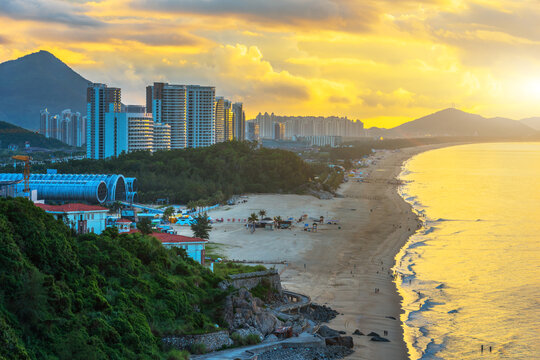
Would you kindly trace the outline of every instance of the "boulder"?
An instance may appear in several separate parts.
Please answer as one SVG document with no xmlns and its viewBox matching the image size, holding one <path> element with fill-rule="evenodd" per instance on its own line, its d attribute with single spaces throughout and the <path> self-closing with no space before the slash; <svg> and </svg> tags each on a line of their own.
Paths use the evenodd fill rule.
<svg viewBox="0 0 540 360">
<path fill-rule="evenodd" d="M 325 325 L 321 325 L 317 333 L 324 338 L 337 337 L 341 336 L 340 335 L 340 333 L 336 330 L 332 329 Z"/>
<path fill-rule="evenodd" d="M 343 346 L 349 348 L 353 348 L 354 346 L 353 340 L 351 336 L 335 336 L 337 337 L 333 337 L 325 338 L 325 344 L 328 346 Z"/>
<path fill-rule="evenodd" d="M 375 336 L 371 338 L 371 341 L 380 342 L 389 342 L 391 341 L 386 338 L 384 338 L 379 336 Z"/>
<path fill-rule="evenodd" d="M 363 336 L 364 334 L 358 329 L 356 329 L 353 333 L 353 335 Z"/>
<path fill-rule="evenodd" d="M 366 336 L 371 336 L 380 337 L 380 335 L 375 332 L 371 332 Z"/>
<path fill-rule="evenodd" d="M 273 334 L 271 334 L 267 336 L 266 337 L 262 342 L 265 343 L 271 343 L 275 342 L 279 340 L 277 336 Z"/>
</svg>

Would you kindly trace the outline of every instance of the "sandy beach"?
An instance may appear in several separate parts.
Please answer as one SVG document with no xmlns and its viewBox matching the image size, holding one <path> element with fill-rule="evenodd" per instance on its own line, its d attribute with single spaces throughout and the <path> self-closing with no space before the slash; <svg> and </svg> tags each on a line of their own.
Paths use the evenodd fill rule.
<svg viewBox="0 0 540 360">
<path fill-rule="evenodd" d="M 373 156 L 374 162 L 363 172 L 366 176 L 363 182 L 351 181 L 342 185 L 339 192 L 342 196 L 329 200 L 321 200 L 310 196 L 288 195 L 250 195 L 245 203 L 212 211 L 209 215 L 213 218 L 224 218 L 226 222 L 215 224 L 211 234 L 211 242 L 220 244 L 220 252 L 230 259 L 253 261 L 279 262 L 286 261 L 287 265 L 275 265 L 281 272 L 283 288 L 310 295 L 314 302 L 331 306 L 341 314 L 329 324 L 333 328 L 351 333 L 357 328 L 365 334 L 374 331 L 383 336 L 385 330 L 390 343 L 371 342 L 366 336 L 354 336 L 355 352 L 347 359 L 408 359 L 407 348 L 404 342 L 400 316 L 400 299 L 390 272 L 396 255 L 412 233 L 421 225 L 409 206 L 398 194 L 396 178 L 401 171 L 403 162 L 420 152 L 447 145 L 426 146 L 390 151 L 379 151 Z M 252 212 L 256 213 L 262 209 L 266 210 L 269 217 L 280 216 L 285 219 L 291 217 L 297 219 L 304 214 L 308 214 L 307 224 L 323 215 L 326 220 L 339 220 L 339 225 L 321 225 L 316 232 L 303 231 L 303 223 L 297 224 L 290 230 L 267 230 L 259 229 L 253 234 L 236 221 L 249 217 Z M 178 227 L 180 234 L 191 234 L 189 227 Z"/>
</svg>

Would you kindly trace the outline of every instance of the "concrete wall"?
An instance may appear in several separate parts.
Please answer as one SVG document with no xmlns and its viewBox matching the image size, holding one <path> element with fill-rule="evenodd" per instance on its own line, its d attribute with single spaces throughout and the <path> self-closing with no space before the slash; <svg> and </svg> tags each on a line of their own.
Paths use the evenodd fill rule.
<svg viewBox="0 0 540 360">
<path fill-rule="evenodd" d="M 197 335 L 192 335 L 174 336 L 166 337 L 162 338 L 162 342 L 167 345 L 177 349 L 185 349 L 189 350 L 192 344 L 204 344 L 207 352 L 215 351 L 222 348 L 224 346 L 228 346 L 233 344 L 233 342 L 229 337 L 228 331 L 219 331 L 213 333 Z"/>
<path fill-rule="evenodd" d="M 274 269 L 271 270 L 256 272 L 232 275 L 230 277 L 230 282 L 232 286 L 238 289 L 243 287 L 248 289 L 248 290 L 253 288 L 260 284 L 263 279 L 268 279 L 273 287 L 278 291 L 281 296 L 282 290 L 280 278 L 279 273 Z"/>
</svg>

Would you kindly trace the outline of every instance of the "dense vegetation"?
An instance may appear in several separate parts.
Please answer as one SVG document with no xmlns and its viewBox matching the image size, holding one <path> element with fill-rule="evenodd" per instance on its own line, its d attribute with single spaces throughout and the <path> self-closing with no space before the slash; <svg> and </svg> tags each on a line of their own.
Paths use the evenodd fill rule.
<svg viewBox="0 0 540 360">
<path fill-rule="evenodd" d="M 190 333 L 212 330 L 220 321 L 220 306 L 224 293 L 216 286 L 220 279 L 191 259 L 180 249 L 167 250 L 153 238 L 139 234 L 121 235 L 111 229 L 101 235 L 89 234 L 75 237 L 66 226 L 25 199 L 0 199 L 0 359 L 163 359 L 172 357 L 160 348 L 161 334 Z"/>
<path fill-rule="evenodd" d="M 170 203 L 187 203 L 188 201 L 205 199 L 212 203 L 224 201 L 234 194 L 272 192 L 291 192 L 309 180 L 313 175 L 312 167 L 295 154 L 282 150 L 259 148 L 253 143 L 232 141 L 202 148 L 154 152 L 137 152 L 121 155 L 117 158 L 104 160 L 79 160 L 51 165 L 62 173 L 119 173 L 129 177 L 137 177 L 139 184 L 139 198 L 141 202 L 152 202 L 159 198 L 168 198 Z M 46 167 L 33 166 L 32 172 L 44 172 Z M 12 167 L 4 171 L 13 171 Z"/>
</svg>

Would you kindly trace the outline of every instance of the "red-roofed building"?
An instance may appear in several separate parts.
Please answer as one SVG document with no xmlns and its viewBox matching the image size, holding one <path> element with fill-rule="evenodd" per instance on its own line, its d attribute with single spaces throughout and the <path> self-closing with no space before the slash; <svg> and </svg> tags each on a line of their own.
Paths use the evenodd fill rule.
<svg viewBox="0 0 540 360">
<path fill-rule="evenodd" d="M 124 233 L 129 232 L 131 227 L 132 221 L 127 219 L 122 218 L 116 220 L 115 224 L 119 232 L 120 233 Z"/>
<path fill-rule="evenodd" d="M 99 234 L 105 230 L 105 222 L 108 210 L 109 209 L 103 207 L 76 203 L 72 204 L 56 205 L 49 205 L 37 203 L 35 205 L 56 218 L 64 221 L 69 227 L 73 229 L 79 234 L 91 232 Z"/>
<path fill-rule="evenodd" d="M 149 235 L 152 236 L 161 242 L 164 247 L 168 248 L 177 247 L 182 248 L 186 251 L 188 256 L 203 265 L 204 265 L 205 253 L 205 244 L 209 241 L 204 239 L 184 236 L 175 234 L 163 233 L 158 233 L 156 232 Z M 139 232 L 139 230 L 133 229 L 128 232 L 133 233 Z"/>
</svg>

